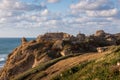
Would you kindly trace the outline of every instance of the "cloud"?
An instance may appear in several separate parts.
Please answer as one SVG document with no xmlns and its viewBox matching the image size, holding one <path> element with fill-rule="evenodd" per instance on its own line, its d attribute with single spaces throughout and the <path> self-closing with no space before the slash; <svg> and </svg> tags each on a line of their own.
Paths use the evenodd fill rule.
<svg viewBox="0 0 120 80">
<path fill-rule="evenodd" d="M 104 10 L 98 11 L 100 10 L 95 11 L 97 10 L 92 11 L 88 10 L 87 12 L 86 10 L 86 14 L 89 16 L 96 17 L 101 17 L 99 16 L 104 17 L 114 16 L 118 14 L 118 11 L 115 7 L 114 9 Z"/>
<path fill-rule="evenodd" d="M 0 7 L 1 10 L 11 10 L 24 11 L 29 11 L 36 10 L 40 10 L 47 7 L 44 7 L 46 6 L 32 4 L 28 3 L 24 3 L 19 1 L 20 0 L 1 0 Z"/>
<path fill-rule="evenodd" d="M 111 0 L 80 0 L 78 3 L 70 5 L 71 13 L 75 15 L 80 15 L 80 14 L 84 16 L 87 16 L 92 18 L 96 17 L 100 18 L 98 17 L 114 17 L 115 18 L 119 16 L 120 12 L 120 11 L 117 6 L 117 5 L 114 4 L 118 3 Z"/>
<path fill-rule="evenodd" d="M 60 1 L 61 0 L 47 0 L 48 3 L 56 3 Z"/>
<path fill-rule="evenodd" d="M 69 7 L 72 9 L 86 10 L 106 10 L 104 9 L 108 10 L 106 9 L 112 9 L 114 7 L 112 1 L 108 0 L 80 0 L 77 4 L 73 4 Z"/>
<path fill-rule="evenodd" d="M 48 15 L 49 12 L 48 9 L 45 9 L 45 10 L 41 12 L 41 15 L 45 16 Z"/>
<path fill-rule="evenodd" d="M 37 31 L 38 29 L 38 33 L 41 32 L 41 33 L 49 30 L 52 31 L 64 31 L 72 34 L 79 31 L 79 30 L 86 33 L 93 33 L 95 30 L 100 29 L 106 29 L 106 30 L 110 28 L 111 29 L 115 28 L 117 29 L 116 31 L 120 30 L 120 14 L 120 10 L 113 0 L 79 0 L 79 2 L 77 3 L 71 4 L 67 11 L 61 12 L 63 11 L 56 12 L 58 11 L 53 11 L 49 8 L 45 7 L 48 5 L 51 6 L 48 4 L 41 4 L 42 2 L 39 4 L 33 3 L 23 2 L 19 0 L 0 0 L 0 27 L 5 27 L 22 29 L 28 31 L 26 30 L 31 30 L 35 29 Z M 49 3 L 55 3 L 61 0 L 48 0 Z M 37 1 L 39 2 L 41 0 Z M 34 35 L 37 36 L 37 35 L 38 34 Z M 118 3 L 117 1 L 116 4 Z M 113 30 L 108 30 L 111 31 Z"/>
<path fill-rule="evenodd" d="M 9 23 L 14 24 L 10 22 L 16 22 L 16 23 L 23 20 L 23 22 L 25 18 L 26 22 L 28 18 L 26 17 L 32 15 L 33 13 L 36 14 L 38 15 L 35 15 L 35 16 L 39 15 L 38 14 L 38 13 L 42 15 L 47 15 L 48 11 L 47 12 L 47 7 L 44 5 L 28 3 L 24 3 L 18 0 L 1 0 L 0 3 L 0 23 Z M 28 21 L 30 21 L 29 19 Z"/>
<path fill-rule="evenodd" d="M 89 29 L 92 31 L 99 29 L 103 29 L 107 30 L 107 29 L 112 32 L 113 31 L 108 29 L 110 28 L 111 29 L 116 28 L 116 31 L 118 32 L 117 28 L 118 29 L 120 29 L 120 27 L 117 26 L 120 26 L 120 17 L 119 13 L 120 15 L 120 10 L 119 5 L 118 5 L 120 0 L 116 0 L 116 2 L 112 0 L 79 0 L 79 2 L 78 3 L 72 4 L 70 5 L 70 9 L 71 15 L 72 15 L 74 16 L 70 16 L 72 20 L 68 22 L 70 23 L 69 24 L 72 26 L 78 26 L 77 28 L 82 29 L 80 30 L 85 30 L 86 32 L 90 33 L 88 32 L 91 32 L 87 29 Z M 75 28 L 77 27 L 73 27 Z M 86 31 L 87 30 L 88 30 L 89 31 Z"/>
</svg>

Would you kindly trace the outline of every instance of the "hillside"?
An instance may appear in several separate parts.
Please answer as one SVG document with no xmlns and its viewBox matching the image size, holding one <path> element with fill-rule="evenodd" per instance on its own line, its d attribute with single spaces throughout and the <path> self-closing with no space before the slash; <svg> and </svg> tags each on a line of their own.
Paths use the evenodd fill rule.
<svg viewBox="0 0 120 80">
<path fill-rule="evenodd" d="M 117 62 L 119 62 L 120 61 L 119 56 L 120 48 L 119 44 L 120 38 L 119 32 L 118 34 L 112 34 L 106 33 L 102 30 L 98 30 L 95 34 L 88 36 L 85 35 L 81 33 L 75 36 L 65 33 L 61 32 L 59 33 L 47 33 L 43 35 L 38 36 L 35 40 L 29 41 L 28 42 L 26 38 L 21 38 L 21 45 L 19 46 L 10 53 L 4 66 L 0 72 L 0 80 L 51 80 L 49 79 L 56 80 L 79 80 L 79 78 L 84 80 L 89 78 L 92 80 L 96 78 L 96 79 L 101 80 L 102 79 L 101 74 L 102 72 L 104 78 L 112 79 L 117 75 L 116 79 L 120 78 L 119 77 L 119 66 L 116 66 Z M 100 68 L 101 72 L 96 70 L 100 70 L 96 68 Z M 113 71 L 110 70 L 112 69 Z"/>
<path fill-rule="evenodd" d="M 96 79 L 99 80 L 106 79 L 115 80 L 119 80 L 120 76 L 120 71 L 119 73 L 120 67 L 120 65 L 118 68 L 117 64 L 120 60 L 120 46 L 113 46 L 109 47 L 109 50 L 102 53 L 88 53 L 81 55 L 73 55 L 72 57 L 70 56 L 66 58 L 62 58 L 62 56 L 60 61 L 58 60 L 56 64 L 56 60 L 53 60 L 51 65 L 48 63 L 47 63 L 47 67 L 43 66 L 44 65 L 46 65 L 46 64 L 44 64 L 41 66 L 40 65 L 21 74 L 17 76 L 13 79 L 10 80 L 92 80 Z"/>
<path fill-rule="evenodd" d="M 115 47 L 112 46 L 108 52 L 102 53 L 101 52 L 102 56 L 97 55 L 91 58 L 88 59 L 94 59 L 92 60 L 88 60 L 78 64 L 78 65 L 75 66 L 62 72 L 62 73 L 51 79 L 52 80 L 119 80 L 120 78 L 120 46 L 115 46 L 117 47 L 113 46 Z M 111 53 L 110 51 L 111 49 Z"/>
</svg>

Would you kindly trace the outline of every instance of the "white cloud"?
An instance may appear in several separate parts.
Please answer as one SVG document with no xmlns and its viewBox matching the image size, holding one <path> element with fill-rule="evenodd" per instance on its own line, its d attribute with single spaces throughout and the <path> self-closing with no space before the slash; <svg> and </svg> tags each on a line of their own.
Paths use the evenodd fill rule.
<svg viewBox="0 0 120 80">
<path fill-rule="evenodd" d="M 60 1 L 61 0 L 47 0 L 48 3 L 56 3 Z"/>
<path fill-rule="evenodd" d="M 97 17 L 103 16 L 104 17 L 114 16 L 118 14 L 118 9 L 114 8 L 116 9 L 103 10 L 99 11 L 100 10 L 94 11 L 96 10 L 92 11 L 88 10 L 90 11 L 86 11 L 86 12 L 88 16 Z"/>
<path fill-rule="evenodd" d="M 89 30 L 94 31 L 98 29 L 103 29 L 111 31 L 113 30 L 109 30 L 109 28 L 112 29 L 114 29 L 115 32 L 115 29 L 118 33 L 118 30 L 117 29 L 120 29 L 120 27 L 119 28 L 117 27 L 120 26 L 119 22 L 120 24 L 120 10 L 119 5 L 115 5 L 120 3 L 118 1 L 120 0 L 116 0 L 116 2 L 112 0 L 79 0 L 79 2 L 74 4 L 71 4 L 70 6 L 71 16 L 70 16 L 72 20 L 69 21 L 69 22 L 72 27 L 73 25 L 75 29 L 76 27 L 74 26 L 78 26 L 79 29 L 84 30 L 89 33 L 91 31 Z M 87 29 L 88 27 L 88 31 L 86 31 Z"/>
<path fill-rule="evenodd" d="M 27 11 L 36 10 L 40 10 L 47 7 L 44 7 L 46 6 L 32 4 L 28 3 L 24 3 L 19 1 L 20 0 L 1 0 L 0 5 L 0 9 L 3 10 L 11 10 L 24 11 L 24 10 Z"/>
<path fill-rule="evenodd" d="M 98 10 L 104 9 L 113 8 L 112 4 L 111 6 L 112 2 L 109 0 L 79 0 L 81 1 L 76 4 L 73 4 L 69 7 L 72 9 L 77 9 L 81 10 L 79 9 L 84 10 L 96 10 L 100 9 Z"/>
<path fill-rule="evenodd" d="M 7 20 L 5 18 L 1 18 L 0 21 L 0 23 L 3 23 Z"/>
<path fill-rule="evenodd" d="M 94 31 L 98 29 L 109 29 L 109 27 L 111 27 L 115 26 L 116 29 L 120 29 L 118 26 L 120 26 L 120 12 L 118 8 L 114 3 L 110 2 L 113 0 L 81 0 L 77 3 L 75 4 L 71 4 L 71 5 L 68 12 L 67 11 L 61 12 L 62 11 L 56 12 L 54 12 L 50 11 L 50 8 L 47 8 L 44 3 L 44 5 L 42 4 L 43 5 L 28 3 L 26 2 L 24 3 L 19 0 L 0 0 L 0 27 L 7 27 L 22 28 L 20 29 L 28 28 L 25 30 L 32 29 L 30 30 L 36 29 L 35 33 L 38 29 L 38 33 L 41 32 L 49 30 L 54 31 L 64 31 L 72 33 L 82 30 L 84 32 L 89 33 Z M 50 2 L 48 3 L 54 3 L 59 1 L 57 0 L 47 0 Z M 111 29 L 113 29 L 112 27 Z M 35 36 L 37 36 L 36 34 Z"/>
<path fill-rule="evenodd" d="M 115 2 L 111 0 L 80 0 L 78 3 L 74 4 L 73 4 L 70 6 L 71 12 L 73 15 L 78 15 L 87 16 L 91 18 L 99 17 L 97 18 L 102 17 L 111 17 L 118 18 L 119 17 L 120 19 L 119 13 L 120 15 L 120 10 L 116 4 L 114 4 L 118 2 L 119 1 Z"/>
<path fill-rule="evenodd" d="M 48 9 L 45 9 L 45 10 L 41 12 L 41 15 L 45 16 L 48 15 L 49 12 Z"/>
<path fill-rule="evenodd" d="M 42 14 L 46 15 L 47 13 L 47 9 L 45 5 L 41 5 L 29 3 L 24 3 L 18 0 L 1 0 L 0 3 L 0 19 L 1 17 L 0 23 L 6 23 L 4 22 L 9 23 L 11 23 L 11 25 L 14 24 L 19 23 L 21 21 L 29 21 L 27 22 L 32 21 L 36 21 L 38 19 L 37 16 Z M 33 13 L 35 14 L 34 17 L 30 15 L 33 15 Z M 28 16 L 32 18 L 30 18 L 26 17 Z M 7 27 L 7 24 L 6 25 Z"/>
<path fill-rule="evenodd" d="M 105 12 L 106 14 L 108 10 L 108 12 L 111 10 L 116 8 L 115 5 L 112 0 L 80 0 L 78 3 L 70 5 L 70 7 L 73 14 L 74 12 L 74 14 L 88 11 L 99 11 L 97 12 L 103 11 L 101 13 Z"/>
</svg>

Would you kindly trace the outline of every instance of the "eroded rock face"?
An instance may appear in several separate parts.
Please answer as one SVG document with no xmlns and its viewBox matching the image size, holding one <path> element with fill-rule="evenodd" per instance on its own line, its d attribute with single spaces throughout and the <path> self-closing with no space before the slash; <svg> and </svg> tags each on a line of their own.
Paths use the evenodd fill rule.
<svg viewBox="0 0 120 80">
<path fill-rule="evenodd" d="M 59 33 L 55 34 L 56 33 L 52 34 L 54 33 L 51 34 L 47 34 L 41 37 L 43 37 L 43 38 L 39 40 L 36 39 L 36 40 L 27 41 L 27 39 L 23 37 L 21 40 L 21 45 L 14 50 L 9 54 L 6 62 L 3 69 L 1 70 L 0 75 L 0 80 L 8 80 L 12 77 L 14 77 L 19 74 L 23 72 L 28 70 L 29 69 L 37 66 L 38 65 L 59 57 L 63 55 L 60 55 L 60 53 L 63 49 L 64 48 L 63 45 L 63 40 L 61 39 L 66 38 L 70 36 L 67 34 L 62 33 L 58 34 Z M 43 39 L 44 38 L 46 39 Z M 62 40 L 59 40 L 60 39 Z"/>
<path fill-rule="evenodd" d="M 52 48 L 53 42 L 43 42 L 45 41 L 39 42 L 39 43 L 33 40 L 33 41 L 26 42 L 25 38 L 23 39 L 22 40 L 22 44 L 14 50 L 13 51 L 13 52 L 8 55 L 8 58 L 5 65 L 4 66 L 4 67 L 1 71 L 0 76 L 0 80 L 8 80 L 12 77 L 16 76 L 16 75 L 21 73 L 29 69 L 38 65 L 38 64 L 46 62 L 52 59 L 52 56 L 49 55 L 52 55 L 54 56 L 54 58 L 56 57 L 57 59 L 57 55 L 55 54 L 53 55 L 54 54 L 50 51 L 49 53 L 49 50 L 53 50 L 50 48 Z"/>
<path fill-rule="evenodd" d="M 120 35 L 113 35 L 106 33 L 105 32 L 100 30 L 96 32 L 96 35 L 89 36 L 89 37 L 85 36 L 84 34 L 80 34 L 76 37 L 70 35 L 66 33 L 46 33 L 46 34 L 39 37 L 35 40 L 27 41 L 26 38 L 22 38 L 21 41 L 21 45 L 19 46 L 15 49 L 9 54 L 6 62 L 3 69 L 0 72 L 0 80 L 8 80 L 12 77 L 14 77 L 19 74 L 25 71 L 26 71 L 31 68 L 35 67 L 40 64 L 62 56 L 65 56 L 69 54 L 81 53 L 93 51 L 97 49 L 100 53 L 105 51 L 107 49 L 103 46 L 109 45 L 108 46 L 112 45 L 116 43 L 116 41 L 119 42 L 120 38 L 118 36 Z M 87 41 L 86 38 L 86 37 L 87 37 Z"/>
<path fill-rule="evenodd" d="M 59 40 L 55 41 L 55 42 L 52 47 L 54 49 L 59 49 L 59 50 L 63 49 L 63 41 L 62 40 Z"/>
</svg>

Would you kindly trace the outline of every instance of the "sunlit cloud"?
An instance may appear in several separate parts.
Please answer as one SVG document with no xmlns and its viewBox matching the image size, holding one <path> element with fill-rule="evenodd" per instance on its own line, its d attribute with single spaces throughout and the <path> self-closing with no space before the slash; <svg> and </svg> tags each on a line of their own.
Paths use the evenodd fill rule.
<svg viewBox="0 0 120 80">
<path fill-rule="evenodd" d="M 120 29 L 120 9 L 119 4 L 118 6 L 120 0 L 116 0 L 116 2 L 112 0 L 79 0 L 77 3 L 77 1 L 74 3 L 69 2 L 69 7 L 66 7 L 66 4 L 68 4 L 67 0 L 65 4 L 64 0 L 33 0 L 33 3 L 28 1 L 24 2 L 23 0 L 0 0 L 0 28 L 11 28 L 11 30 L 14 30 L 14 28 L 17 28 L 27 32 L 34 30 L 34 32 L 35 32 L 33 36 L 35 36 L 39 35 L 38 33 L 46 32 L 50 30 L 51 31 L 55 32 L 56 31 L 62 31 L 67 32 L 72 34 L 76 34 L 77 32 L 81 31 L 87 34 L 92 33 L 96 30 L 98 29 L 102 29 L 107 30 L 113 32 L 118 32 Z M 67 8 L 63 10 L 64 9 L 60 8 L 58 10 L 53 8 L 57 7 L 63 7 L 63 6 Z M 57 5 L 55 4 L 56 2 L 57 4 Z M 114 31 L 111 30 L 113 29 Z M 50 4 L 51 3 L 53 4 Z"/>
</svg>

